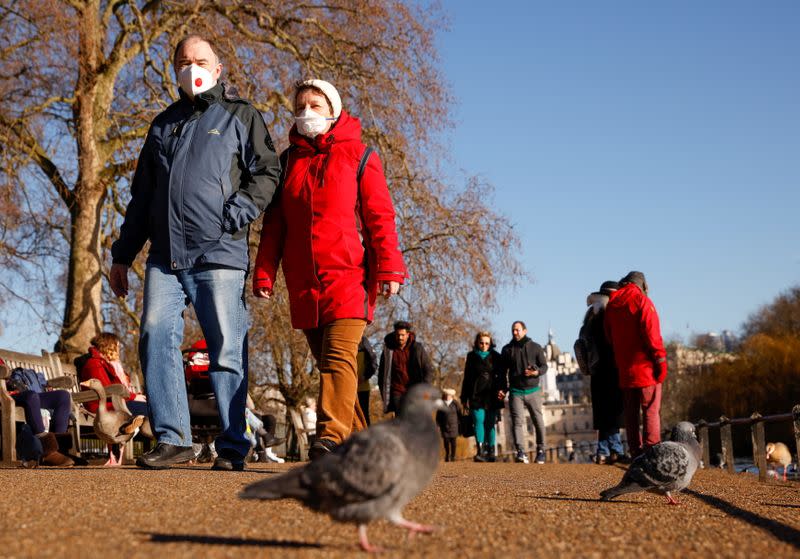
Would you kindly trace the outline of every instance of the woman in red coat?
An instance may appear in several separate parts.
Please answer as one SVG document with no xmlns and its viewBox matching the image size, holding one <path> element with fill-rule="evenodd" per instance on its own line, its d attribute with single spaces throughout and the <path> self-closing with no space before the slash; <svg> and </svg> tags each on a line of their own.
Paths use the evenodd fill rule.
<svg viewBox="0 0 800 559">
<path fill-rule="evenodd" d="M 288 292 L 293 327 L 304 331 L 321 374 L 316 440 L 309 453 L 312 460 L 331 451 L 354 431 L 366 427 L 364 415 L 357 402 L 357 348 L 366 324 L 371 321 L 378 291 L 386 298 L 396 293 L 407 274 L 397 239 L 394 210 L 379 158 L 376 153 L 368 154 L 360 180 L 357 174 L 367 147 L 362 143 L 360 121 L 343 110 L 339 94 L 330 83 L 320 80 L 307 80 L 298 84 L 295 94 L 295 123 L 290 132 L 290 147 L 282 156 L 283 172 L 279 191 L 266 213 L 254 273 L 254 294 L 269 299 L 275 282 L 278 265 L 282 264 Z"/>
<path fill-rule="evenodd" d="M 93 338 L 86 357 L 82 358 L 82 363 L 77 363 L 79 371 L 79 377 L 81 382 L 94 378 L 98 379 L 104 387 L 114 384 L 122 384 L 128 389 L 129 393 L 126 404 L 131 412 L 135 415 L 148 415 L 148 408 L 145 395 L 137 394 L 132 388 L 129 377 L 125 372 L 120 361 L 120 346 L 119 339 L 114 333 L 104 332 Z M 89 412 L 96 414 L 100 403 L 96 400 L 83 404 Z M 107 408 L 111 409 L 111 403 L 106 403 Z"/>
</svg>

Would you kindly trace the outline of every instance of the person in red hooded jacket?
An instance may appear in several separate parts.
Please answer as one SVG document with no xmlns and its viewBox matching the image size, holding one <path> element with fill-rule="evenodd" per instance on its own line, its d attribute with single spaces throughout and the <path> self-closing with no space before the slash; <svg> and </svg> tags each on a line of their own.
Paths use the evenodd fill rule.
<svg viewBox="0 0 800 559">
<path fill-rule="evenodd" d="M 103 332 L 91 338 L 88 353 L 76 359 L 75 363 L 78 369 L 80 381 L 84 381 L 94 378 L 100 381 L 104 388 L 113 384 L 123 384 L 129 393 L 126 404 L 130 412 L 136 415 L 149 416 L 149 410 L 145 396 L 136 392 L 131 385 L 130 379 L 123 369 L 120 359 L 120 340 L 113 332 Z M 96 414 L 100 403 L 96 400 L 82 404 L 89 412 Z M 111 402 L 106 402 L 107 409 L 113 409 Z"/>
<path fill-rule="evenodd" d="M 620 289 L 611 295 L 605 311 L 604 326 L 607 337 L 612 346 L 619 374 L 619 383 L 623 393 L 625 424 L 628 442 L 632 457 L 641 454 L 644 449 L 660 442 L 660 412 L 662 387 L 667 375 L 667 363 L 666 354 L 660 330 L 659 318 L 654 305 L 647 295 L 648 287 L 644 274 L 633 270 L 620 280 Z M 641 415 L 643 429 L 640 435 L 639 424 Z"/>
<path fill-rule="evenodd" d="M 343 442 L 351 433 L 367 426 L 357 399 L 357 350 L 366 324 L 372 320 L 378 291 L 386 298 L 397 293 L 406 273 L 395 227 L 395 213 L 379 158 L 362 144 L 360 121 L 343 110 L 340 97 L 334 86 L 326 81 L 314 79 L 298 82 L 294 97 L 295 123 L 290 132 L 290 146 L 281 157 L 283 169 L 278 192 L 265 214 L 253 279 L 254 295 L 269 299 L 275 283 L 278 266 L 282 263 L 289 298 L 292 326 L 303 330 L 321 373 L 317 420 L 317 437 L 309 452 L 312 459 L 322 456 Z"/>
</svg>

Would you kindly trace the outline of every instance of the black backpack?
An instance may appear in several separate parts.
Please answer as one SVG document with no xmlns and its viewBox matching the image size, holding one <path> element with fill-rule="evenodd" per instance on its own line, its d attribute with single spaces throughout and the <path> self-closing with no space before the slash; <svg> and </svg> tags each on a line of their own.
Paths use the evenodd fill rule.
<svg viewBox="0 0 800 559">
<path fill-rule="evenodd" d="M 580 329 L 578 338 L 573 345 L 574 354 L 582 374 L 591 375 L 600 362 L 600 352 L 592 334 L 592 323 L 596 316 L 591 316 Z"/>
</svg>

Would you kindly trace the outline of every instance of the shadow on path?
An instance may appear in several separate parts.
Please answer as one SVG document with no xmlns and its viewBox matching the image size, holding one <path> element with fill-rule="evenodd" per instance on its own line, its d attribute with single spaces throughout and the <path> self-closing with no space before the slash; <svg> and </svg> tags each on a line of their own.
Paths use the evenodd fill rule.
<svg viewBox="0 0 800 559">
<path fill-rule="evenodd" d="M 703 494 L 686 488 L 684 492 L 729 515 L 764 529 L 770 533 L 777 539 L 791 545 L 800 550 L 800 531 L 790 526 L 778 521 L 767 518 L 747 510 L 741 508 L 729 502 L 714 496 Z"/>
<path fill-rule="evenodd" d="M 546 500 L 563 501 L 586 502 L 590 502 L 594 503 L 603 502 L 599 499 L 583 498 L 564 496 L 541 496 L 521 495 L 517 496 L 524 497 L 531 497 L 537 499 Z M 627 502 L 625 501 L 617 501 L 620 502 Z"/>
<path fill-rule="evenodd" d="M 185 543 L 209 545 L 242 546 L 253 546 L 287 548 L 293 548 L 297 549 L 302 548 L 322 548 L 321 544 L 286 540 L 260 539 L 228 537 L 203 535 L 183 534 L 167 534 L 159 533 L 139 532 L 140 535 L 149 536 L 151 542 L 156 543 Z"/>
</svg>

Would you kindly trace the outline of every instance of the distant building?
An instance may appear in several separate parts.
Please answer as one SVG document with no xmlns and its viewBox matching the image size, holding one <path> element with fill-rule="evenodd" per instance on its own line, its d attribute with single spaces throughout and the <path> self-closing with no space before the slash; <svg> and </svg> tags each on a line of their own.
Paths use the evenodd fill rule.
<svg viewBox="0 0 800 559">
<path fill-rule="evenodd" d="M 739 344 L 739 341 L 737 337 L 732 331 L 728 330 L 723 330 L 721 337 L 722 341 L 723 349 L 726 352 L 732 352 L 736 350 Z"/>
<path fill-rule="evenodd" d="M 679 343 L 674 343 L 667 346 L 667 354 L 670 373 L 679 375 L 696 373 L 705 371 L 712 365 L 721 361 L 732 359 L 733 355 L 731 353 L 716 349 L 719 345 L 714 346 L 704 345 L 700 347 L 689 347 Z M 710 340 L 715 344 L 718 339 L 720 344 L 725 343 L 721 337 L 704 338 Z"/>
</svg>

